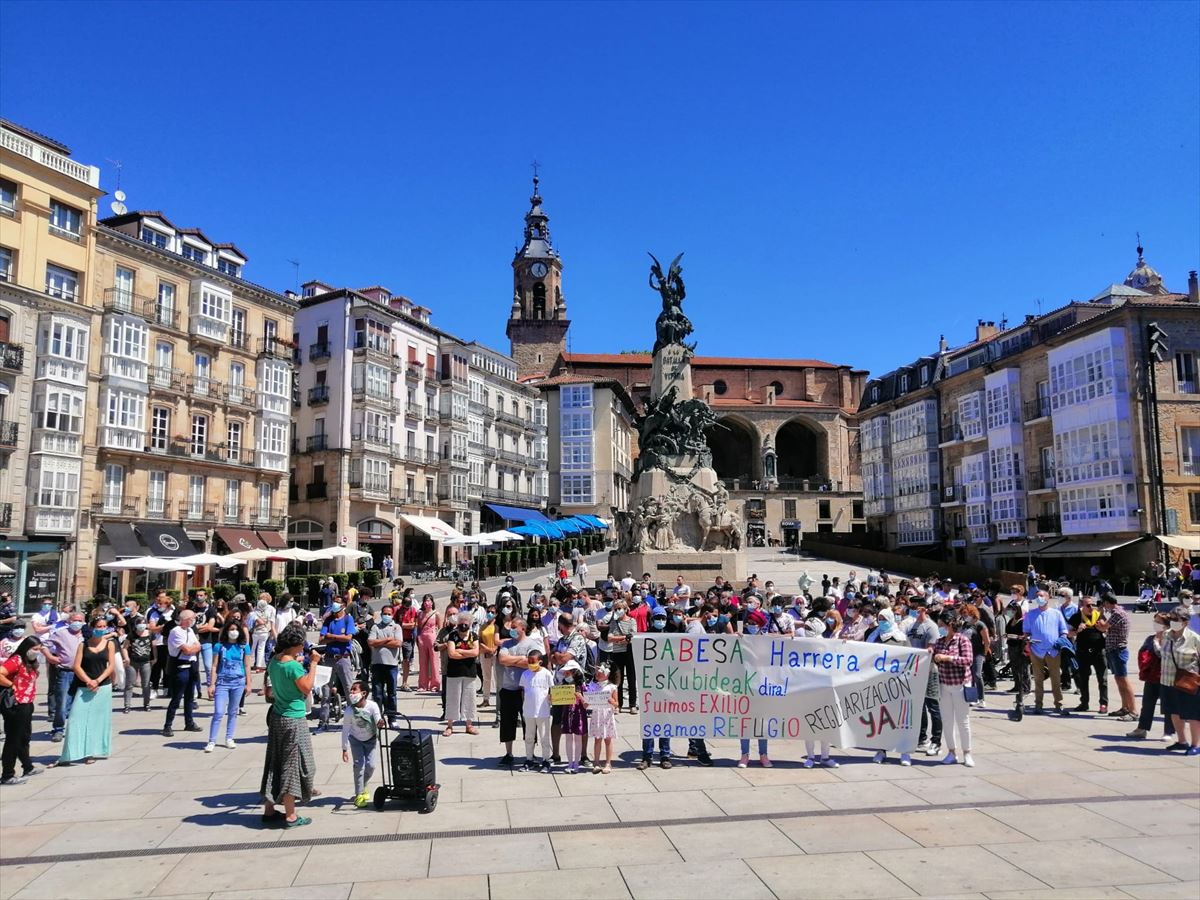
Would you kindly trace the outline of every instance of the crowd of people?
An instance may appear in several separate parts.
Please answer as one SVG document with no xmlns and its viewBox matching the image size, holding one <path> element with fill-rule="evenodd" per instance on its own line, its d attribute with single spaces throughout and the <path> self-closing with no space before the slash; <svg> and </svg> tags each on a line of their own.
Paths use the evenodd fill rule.
<svg viewBox="0 0 1200 900">
<path fill-rule="evenodd" d="M 46 668 L 50 739 L 62 743 L 59 764 L 89 763 L 110 753 L 113 712 L 149 711 L 154 697 L 167 699 L 162 734 L 169 738 L 181 710 L 186 731 L 200 732 L 195 703 L 205 696 L 212 704 L 205 752 L 236 747 L 236 725 L 249 695 L 261 691 L 269 705 L 267 752 L 262 781 L 265 824 L 294 827 L 308 823 L 295 807 L 314 796 L 313 735 L 340 724 L 343 756 L 352 766 L 355 804 L 365 806 L 383 729 L 396 722 L 398 693 L 417 691 L 440 698 L 442 738 L 496 730 L 500 765 L 533 771 L 606 774 L 612 771 L 614 741 L 624 729 L 636 733 L 638 694 L 631 642 L 636 633 L 739 634 L 887 643 L 930 651 L 934 663 L 922 706 L 916 754 L 973 767 L 971 718 L 1002 679 L 1013 679 L 1010 715 L 1091 713 L 1094 684 L 1097 713 L 1135 724 L 1129 739 L 1149 738 L 1158 705 L 1171 751 L 1200 754 L 1200 599 L 1181 587 L 1178 605 L 1154 614 L 1154 630 L 1138 648 L 1129 647 L 1130 614 L 1112 594 L 1076 596 L 1070 588 L 1047 588 L 1031 570 L 1029 581 L 1004 590 L 938 580 L 901 580 L 871 571 L 863 579 L 800 576 L 798 592 L 786 595 L 753 575 L 742 587 L 718 579 L 696 590 L 681 576 L 666 586 L 627 573 L 602 579 L 592 588 L 576 584 L 563 559 L 553 577 L 524 596 L 510 576 L 491 598 L 478 584 L 456 584 L 444 606 L 396 580 L 382 593 L 322 585 L 319 611 L 308 612 L 290 595 L 211 601 L 203 589 L 182 605 L 161 591 L 150 604 L 102 602 L 87 612 L 44 607 L 27 620 L 12 614 L 0 619 L 0 707 L 6 729 L 0 783 L 13 784 L 36 772 L 29 755 L 39 671 Z M 639 767 L 672 768 L 680 759 L 667 739 L 642 740 Z M 837 767 L 836 747 L 808 742 L 801 764 Z M 703 767 L 714 762 L 705 740 L 690 740 L 685 755 Z M 767 740 L 757 741 L 757 763 L 772 766 Z M 742 740 L 737 766 L 750 765 L 750 740 Z M 1135 675 L 1143 684 L 1140 711 L 1133 684 Z M 1076 691 L 1079 705 L 1068 707 L 1064 694 Z M 1109 674 L 1118 698 L 1109 709 Z M 912 755 L 901 753 L 899 765 L 912 765 Z"/>
</svg>

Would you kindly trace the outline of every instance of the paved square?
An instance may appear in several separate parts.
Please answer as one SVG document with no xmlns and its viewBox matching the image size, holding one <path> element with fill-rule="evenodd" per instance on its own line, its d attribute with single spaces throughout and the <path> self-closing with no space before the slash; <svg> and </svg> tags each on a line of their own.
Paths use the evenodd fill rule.
<svg viewBox="0 0 1200 900">
<path fill-rule="evenodd" d="M 237 749 L 202 753 L 205 734 L 161 738 L 164 700 L 149 712 L 114 715 L 113 757 L 90 766 L 50 768 L 21 785 L 0 788 L 0 898 L 207 897 L 481 897 L 699 898 L 984 896 L 989 897 L 1197 897 L 1200 878 L 1200 760 L 1165 753 L 1160 723 L 1145 742 L 1123 738 L 1132 725 L 1096 715 L 1007 719 L 1011 696 L 993 691 L 986 710 L 971 713 L 977 767 L 942 766 L 938 759 L 916 756 L 912 768 L 873 764 L 865 751 L 836 751 L 840 769 L 802 768 L 802 744 L 772 743 L 773 768 L 736 769 L 736 743 L 712 741 L 717 766 L 708 770 L 677 756 L 674 769 L 637 771 L 636 718 L 621 714 L 612 775 L 524 774 L 496 767 L 499 746 L 488 709 L 480 736 L 437 736 L 441 801 L 432 815 L 396 804 L 381 812 L 353 808 L 349 767 L 341 763 L 338 733 L 313 736 L 321 795 L 306 809 L 314 824 L 292 832 L 263 829 L 258 791 L 265 741 L 265 703 L 255 695 L 238 723 Z M 750 569 L 790 591 L 801 571 L 846 575 L 849 566 L 750 550 Z M 403 694 L 402 708 L 420 727 L 434 728 L 441 703 L 431 695 Z M 41 705 L 33 749 L 40 764 L 53 763 L 58 746 L 48 742 Z M 1149 631 L 1150 617 L 1135 615 L 1133 643 Z"/>
</svg>

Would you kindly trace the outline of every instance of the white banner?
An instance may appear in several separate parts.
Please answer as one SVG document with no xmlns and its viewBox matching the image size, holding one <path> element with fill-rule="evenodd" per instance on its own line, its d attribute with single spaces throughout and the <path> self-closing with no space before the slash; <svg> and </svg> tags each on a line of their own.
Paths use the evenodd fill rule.
<svg viewBox="0 0 1200 900">
<path fill-rule="evenodd" d="M 932 658 L 929 651 L 887 644 L 807 638 L 682 634 L 635 634 L 632 647 L 637 673 L 642 738 L 756 738 L 824 741 L 838 747 L 914 751 Z"/>
</svg>

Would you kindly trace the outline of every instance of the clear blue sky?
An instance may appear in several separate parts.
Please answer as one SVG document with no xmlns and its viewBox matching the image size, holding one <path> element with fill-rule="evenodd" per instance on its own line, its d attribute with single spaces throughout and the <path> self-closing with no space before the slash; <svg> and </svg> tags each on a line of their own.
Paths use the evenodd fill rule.
<svg viewBox="0 0 1200 900">
<path fill-rule="evenodd" d="M 881 371 L 934 348 L 941 331 L 955 344 L 970 339 L 976 318 L 1011 318 L 1091 295 L 1131 270 L 1138 229 L 1151 262 L 1177 291 L 1200 262 L 1200 6 L 1196 2 L 1093 4 L 590 4 L 4 3 L 0 7 L 0 114 L 60 139 L 83 161 L 104 167 L 104 187 L 116 188 L 111 159 L 122 159 L 129 207 L 162 209 L 176 222 L 237 243 L 251 258 L 246 277 L 282 290 L 295 282 L 289 259 L 301 260 L 301 276 L 353 287 L 381 283 L 430 307 L 441 326 L 505 349 L 504 320 L 511 302 L 510 260 L 528 203 L 531 159 L 542 161 L 545 204 L 564 263 L 574 351 L 595 352 L 650 346 L 657 299 L 645 285 L 648 249 L 665 259 L 684 249 L 688 304 L 703 354 L 818 357 Z"/>
</svg>

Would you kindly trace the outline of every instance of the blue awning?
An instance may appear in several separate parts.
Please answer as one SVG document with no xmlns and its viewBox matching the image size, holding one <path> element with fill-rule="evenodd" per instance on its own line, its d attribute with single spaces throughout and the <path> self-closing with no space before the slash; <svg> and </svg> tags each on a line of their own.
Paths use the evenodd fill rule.
<svg viewBox="0 0 1200 900">
<path fill-rule="evenodd" d="M 565 534 L 576 534 L 581 532 L 585 529 L 582 524 L 578 522 L 573 518 L 554 520 L 554 524 L 560 528 Z"/>
<path fill-rule="evenodd" d="M 551 539 L 557 539 L 563 537 L 564 533 L 557 523 L 547 520 L 542 522 L 531 522 L 508 529 L 515 533 L 527 536 L 541 537 Z"/>
<path fill-rule="evenodd" d="M 535 509 L 517 507 L 488 502 L 484 504 L 501 518 L 507 521 L 532 522 L 543 522 L 550 521 L 547 516 L 540 511 Z"/>
<path fill-rule="evenodd" d="M 590 523 L 596 528 L 602 530 L 606 530 L 608 526 L 603 520 L 596 516 L 592 515 L 582 515 L 578 517 Z"/>
</svg>

